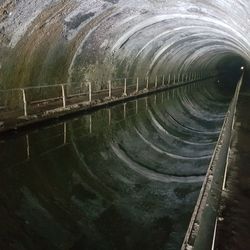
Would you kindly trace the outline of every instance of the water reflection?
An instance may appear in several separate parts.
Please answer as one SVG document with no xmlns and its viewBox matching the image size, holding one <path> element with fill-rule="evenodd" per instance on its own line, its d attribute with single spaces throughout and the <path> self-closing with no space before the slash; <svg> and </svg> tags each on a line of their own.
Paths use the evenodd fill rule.
<svg viewBox="0 0 250 250">
<path fill-rule="evenodd" d="M 209 162 L 228 104 L 229 99 L 221 95 L 216 86 L 212 84 L 193 84 L 103 110 L 65 122 L 1 141 L 1 170 L 0 179 L 1 195 L 0 218 L 2 222 L 0 248 L 5 249 L 109 249 L 180 249 L 181 244 Z"/>
</svg>

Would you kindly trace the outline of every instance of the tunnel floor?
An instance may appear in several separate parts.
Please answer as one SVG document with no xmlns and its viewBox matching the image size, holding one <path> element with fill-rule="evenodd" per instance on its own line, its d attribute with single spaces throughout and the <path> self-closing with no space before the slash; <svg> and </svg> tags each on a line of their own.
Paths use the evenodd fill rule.
<svg viewBox="0 0 250 250">
<path fill-rule="evenodd" d="M 69 249 L 73 250 L 84 249 L 180 249 L 184 237 L 222 125 L 232 94 L 226 95 L 220 94 L 223 90 L 219 84 L 210 80 L 199 83 L 194 83 L 106 109 L 70 120 L 2 139 L 0 143 L 0 157 L 1 161 L 0 186 L 1 190 L 0 197 L 0 249 Z"/>
<path fill-rule="evenodd" d="M 250 116 L 249 112 L 250 102 L 250 88 L 242 90 L 238 100 L 235 123 L 233 130 L 233 135 L 231 145 L 230 155 L 228 169 L 228 175 L 226 185 L 226 192 L 221 204 L 222 211 L 221 215 L 221 219 L 218 223 L 218 231 L 216 243 L 216 249 L 221 250 L 244 250 L 249 249 L 250 243 L 250 212 L 250 167 L 249 169 L 250 161 Z"/>
</svg>

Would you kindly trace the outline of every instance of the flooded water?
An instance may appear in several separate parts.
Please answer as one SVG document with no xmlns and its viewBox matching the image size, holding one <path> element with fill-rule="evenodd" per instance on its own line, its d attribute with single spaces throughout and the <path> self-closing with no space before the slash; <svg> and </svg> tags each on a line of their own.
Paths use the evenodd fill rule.
<svg viewBox="0 0 250 250">
<path fill-rule="evenodd" d="M 204 83 L 189 85 L 116 106 L 37 130 L 0 140 L 0 159 L 1 163 L 0 176 L 0 222 L 0 249 L 68 249 L 72 250 L 89 249 L 107 250 L 120 249 L 180 249 L 195 204 L 228 107 L 229 99 L 220 94 L 219 85 Z"/>
</svg>

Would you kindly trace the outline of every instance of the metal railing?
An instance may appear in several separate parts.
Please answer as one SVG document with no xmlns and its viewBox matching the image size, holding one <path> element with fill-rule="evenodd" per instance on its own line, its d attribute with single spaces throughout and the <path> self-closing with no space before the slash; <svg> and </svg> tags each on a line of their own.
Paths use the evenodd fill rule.
<svg viewBox="0 0 250 250">
<path fill-rule="evenodd" d="M 181 250 L 187 250 L 191 249 L 198 250 L 209 250 L 214 249 L 218 216 L 218 211 L 221 195 L 225 189 L 225 185 L 227 169 L 227 161 L 229 148 L 231 140 L 231 133 L 233 126 L 236 109 L 239 93 L 243 79 L 243 73 L 237 85 L 235 93 L 230 105 L 221 130 L 208 170 L 199 195 L 184 241 Z"/>
<path fill-rule="evenodd" d="M 4 89 L 0 90 L 0 120 L 15 118 L 26 118 L 40 114 L 51 110 L 60 109 L 66 109 L 73 105 L 80 104 L 90 104 L 94 105 L 94 102 L 100 102 L 107 99 L 120 98 L 160 88 L 175 86 L 192 81 L 196 81 L 213 75 L 212 71 L 205 74 L 200 72 L 193 72 L 186 74 L 170 74 L 158 76 L 141 78 L 138 77 L 134 78 L 122 78 L 110 80 L 107 82 L 106 87 L 97 89 L 98 85 L 90 82 L 79 82 L 58 84 L 37 86 L 33 86 L 11 89 Z"/>
</svg>

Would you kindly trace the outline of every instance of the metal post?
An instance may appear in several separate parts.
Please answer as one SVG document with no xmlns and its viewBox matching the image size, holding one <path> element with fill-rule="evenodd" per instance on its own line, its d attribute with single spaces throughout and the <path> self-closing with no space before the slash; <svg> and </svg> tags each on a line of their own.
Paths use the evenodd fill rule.
<svg viewBox="0 0 250 250">
<path fill-rule="evenodd" d="M 146 80 L 146 88 L 148 91 L 149 87 L 149 77 L 147 77 Z"/>
<path fill-rule="evenodd" d="M 24 112 L 24 116 L 27 117 L 27 104 L 25 90 L 23 89 L 21 89 L 22 93 L 23 101 Z"/>
<path fill-rule="evenodd" d="M 89 103 L 93 102 L 92 101 L 92 89 L 91 82 L 88 83 L 89 91 Z"/>
<path fill-rule="evenodd" d="M 61 86 L 62 95 L 63 107 L 64 108 L 66 108 L 66 104 L 65 93 L 65 89 L 63 83 Z"/>
<path fill-rule="evenodd" d="M 175 73 L 174 75 L 174 84 L 175 86 L 176 78 Z"/>
<path fill-rule="evenodd" d="M 127 80 L 125 77 L 124 82 L 124 91 L 123 96 L 127 96 Z"/>
<path fill-rule="evenodd" d="M 171 74 L 169 74 L 168 83 L 168 85 L 170 85 L 171 79 Z"/>
<path fill-rule="evenodd" d="M 181 82 L 180 81 L 180 74 L 178 74 L 178 82 L 177 83 Z"/>
<path fill-rule="evenodd" d="M 157 88 L 158 84 L 158 77 L 156 75 L 155 82 L 155 88 Z"/>
<path fill-rule="evenodd" d="M 165 84 L 165 76 L 163 74 L 162 81 L 162 86 L 166 85 Z"/>
<path fill-rule="evenodd" d="M 111 80 L 108 81 L 109 95 L 109 99 L 113 98 L 112 97 L 112 87 Z"/>
<path fill-rule="evenodd" d="M 136 93 L 138 93 L 139 89 L 139 78 L 137 76 L 136 83 Z"/>
</svg>

